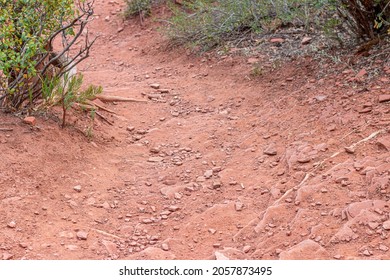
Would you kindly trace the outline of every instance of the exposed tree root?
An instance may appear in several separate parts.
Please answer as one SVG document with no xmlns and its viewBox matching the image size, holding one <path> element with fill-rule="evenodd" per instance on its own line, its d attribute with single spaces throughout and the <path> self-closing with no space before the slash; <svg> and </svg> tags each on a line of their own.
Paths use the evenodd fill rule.
<svg viewBox="0 0 390 280">
<path fill-rule="evenodd" d="M 117 96 L 111 96 L 99 95 L 95 97 L 103 102 L 147 102 L 146 100 L 142 100 L 130 98 L 123 97 Z"/>
</svg>

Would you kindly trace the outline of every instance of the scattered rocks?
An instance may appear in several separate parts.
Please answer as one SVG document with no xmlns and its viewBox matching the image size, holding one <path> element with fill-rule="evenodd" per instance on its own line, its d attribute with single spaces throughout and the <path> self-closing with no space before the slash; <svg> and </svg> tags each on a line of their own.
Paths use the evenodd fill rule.
<svg viewBox="0 0 390 280">
<path fill-rule="evenodd" d="M 148 157 L 148 162 L 156 163 L 161 162 L 162 162 L 164 158 L 162 157 L 150 157 L 149 159 Z"/>
<path fill-rule="evenodd" d="M 152 83 L 154 84 L 150 84 L 150 87 L 154 89 L 159 89 L 160 88 L 160 84 L 156 83 Z"/>
<path fill-rule="evenodd" d="M 7 226 L 7 227 L 11 228 L 15 228 L 16 226 L 16 222 L 14 221 L 12 221 L 8 223 Z"/>
<path fill-rule="evenodd" d="M 170 252 L 162 250 L 161 248 L 153 247 L 147 247 L 147 248 L 143 250 L 136 254 L 132 255 L 129 256 L 128 259 L 135 259 L 146 260 L 144 259 L 151 260 L 171 260 L 176 259 L 176 256 Z"/>
<path fill-rule="evenodd" d="M 214 189 L 218 189 L 222 187 L 222 183 L 218 181 L 214 182 L 213 181 L 212 188 Z"/>
<path fill-rule="evenodd" d="M 143 219 L 142 222 L 144 224 L 149 224 L 153 223 L 153 220 L 146 218 L 147 219 Z"/>
<path fill-rule="evenodd" d="M 304 37 L 301 42 L 302 45 L 306 45 L 311 43 L 312 39 L 311 37 Z"/>
<path fill-rule="evenodd" d="M 210 179 L 213 175 L 213 170 L 206 170 L 204 174 L 204 176 L 206 179 Z"/>
<path fill-rule="evenodd" d="M 330 124 L 327 128 L 327 130 L 331 132 L 336 130 L 337 126 L 334 124 Z"/>
<path fill-rule="evenodd" d="M 282 260 L 291 260 L 310 259 L 314 260 L 323 259 L 328 259 L 330 258 L 329 254 L 323 247 L 313 240 L 307 239 L 292 247 L 288 250 L 280 253 L 279 258 Z"/>
<path fill-rule="evenodd" d="M 367 249 L 366 249 L 362 252 L 364 256 L 370 256 L 373 254 Z"/>
<path fill-rule="evenodd" d="M 102 243 L 106 249 L 108 253 L 112 256 L 116 256 L 118 255 L 118 251 L 117 244 L 116 244 L 113 242 L 106 240 L 102 240 Z"/>
<path fill-rule="evenodd" d="M 271 145 L 269 146 L 265 149 L 263 153 L 266 155 L 273 156 L 277 155 L 277 153 L 276 149 L 274 145 Z"/>
<path fill-rule="evenodd" d="M 77 232 L 76 235 L 79 240 L 87 240 L 88 236 L 88 232 L 86 232 L 81 230 Z"/>
<path fill-rule="evenodd" d="M 390 230 L 390 220 L 386 221 L 383 223 L 383 228 L 386 230 Z"/>
<path fill-rule="evenodd" d="M 29 117 L 25 117 L 23 120 L 24 123 L 29 125 L 34 126 L 36 125 L 36 118 L 32 116 L 27 116 Z"/>
<path fill-rule="evenodd" d="M 333 258 L 339 260 L 343 257 L 339 254 L 336 255 L 334 255 Z"/>
<path fill-rule="evenodd" d="M 379 138 L 377 141 L 377 145 L 381 148 L 385 149 L 386 151 L 390 151 L 390 136 L 386 136 Z"/>
<path fill-rule="evenodd" d="M 246 253 L 247 253 L 253 248 L 249 245 L 247 245 L 243 247 L 243 252 Z"/>
<path fill-rule="evenodd" d="M 311 159 L 310 157 L 302 156 L 298 158 L 297 161 L 299 163 L 303 163 L 301 164 L 308 163 L 312 160 Z"/>
<path fill-rule="evenodd" d="M 82 188 L 80 185 L 76 185 L 78 186 L 74 186 L 73 189 L 77 192 L 81 192 Z"/>
<path fill-rule="evenodd" d="M 285 40 L 282 38 L 271 38 L 270 41 L 272 43 L 279 44 L 284 42 Z"/>
<path fill-rule="evenodd" d="M 235 204 L 235 210 L 238 211 L 242 211 L 244 207 L 244 205 L 241 201 L 237 201 Z"/>
<path fill-rule="evenodd" d="M 175 212 L 181 209 L 179 206 L 175 205 L 172 205 L 168 207 L 168 210 L 171 212 Z"/>
<path fill-rule="evenodd" d="M 200 176 L 196 178 L 196 182 L 203 183 L 201 182 L 205 182 L 206 178 L 204 176 Z"/>
<path fill-rule="evenodd" d="M 76 245 L 70 244 L 66 245 L 65 244 L 65 248 L 70 251 L 75 251 L 79 249 L 80 248 Z"/>
<path fill-rule="evenodd" d="M 222 249 L 218 250 L 214 252 L 214 256 L 218 261 L 218 259 L 223 260 L 229 260 L 227 259 L 235 260 L 246 259 L 247 257 L 244 252 L 235 248 L 229 247 L 225 247 Z"/>
<path fill-rule="evenodd" d="M 170 249 L 168 244 L 166 243 L 162 243 L 161 245 L 161 249 L 165 251 L 169 251 L 169 249 Z"/>
<path fill-rule="evenodd" d="M 363 114 L 364 113 L 368 113 L 372 111 L 372 107 L 365 107 L 361 109 L 360 108 L 359 113 Z"/>
<path fill-rule="evenodd" d="M 379 250 L 386 252 L 389 250 L 389 247 L 385 246 L 387 245 L 381 244 L 379 246 Z"/>
<path fill-rule="evenodd" d="M 177 180 L 173 178 L 165 178 L 162 182 L 164 185 L 171 186 L 175 185 L 177 182 Z"/>
<path fill-rule="evenodd" d="M 59 233 L 59 237 L 62 238 L 73 239 L 74 237 L 74 233 L 70 231 L 63 231 Z"/>
<path fill-rule="evenodd" d="M 390 94 L 383 94 L 379 96 L 379 102 L 381 103 L 390 101 Z"/>
<path fill-rule="evenodd" d="M 217 260 L 230 260 L 229 258 L 222 253 L 218 251 L 215 251 L 214 253 L 216 261 Z"/>
<path fill-rule="evenodd" d="M 102 205 L 101 203 L 102 208 L 106 209 L 107 210 L 108 210 L 112 207 L 110 205 L 106 200 Z"/>
<path fill-rule="evenodd" d="M 315 96 L 315 99 L 319 102 L 321 102 L 327 99 L 327 96 L 323 95 L 319 95 Z"/>
<path fill-rule="evenodd" d="M 344 148 L 346 152 L 350 154 L 354 154 L 355 152 L 355 148 L 352 146 L 348 146 L 350 147 L 346 147 Z"/>
<path fill-rule="evenodd" d="M 5 260 L 10 260 L 14 257 L 13 256 L 11 253 L 7 252 L 3 252 L 2 259 Z"/>
<path fill-rule="evenodd" d="M 254 57 L 250 57 L 252 58 L 248 58 L 247 63 L 250 64 L 255 64 L 259 62 L 259 59 Z"/>
<path fill-rule="evenodd" d="M 150 147 L 150 152 L 156 154 L 160 153 L 160 151 L 161 151 L 159 147 L 152 147 L 151 149 Z"/>
<path fill-rule="evenodd" d="M 360 70 L 355 77 L 358 79 L 363 77 L 367 75 L 368 74 L 367 70 L 363 68 L 363 69 Z"/>
<path fill-rule="evenodd" d="M 370 222 L 369 221 L 368 226 L 370 229 L 375 230 L 379 225 L 379 223 L 375 222 Z"/>
</svg>

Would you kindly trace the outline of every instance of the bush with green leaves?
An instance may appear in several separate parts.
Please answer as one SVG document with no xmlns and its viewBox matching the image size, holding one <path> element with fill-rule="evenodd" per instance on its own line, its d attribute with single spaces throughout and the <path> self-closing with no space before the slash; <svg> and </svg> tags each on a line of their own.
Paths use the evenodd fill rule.
<svg viewBox="0 0 390 280">
<path fill-rule="evenodd" d="M 93 1 L 83 0 L 76 1 L 68 0 L 0 0 L 0 106 L 9 110 L 15 111 L 30 105 L 42 97 L 42 84 L 48 78 L 61 77 L 89 55 L 89 51 L 95 40 L 89 41 L 88 34 L 85 28 L 93 14 Z M 82 47 L 72 54 L 72 45 L 81 42 Z M 85 37 L 81 36 L 84 32 Z M 62 45 L 59 47 L 54 45 Z"/>
</svg>

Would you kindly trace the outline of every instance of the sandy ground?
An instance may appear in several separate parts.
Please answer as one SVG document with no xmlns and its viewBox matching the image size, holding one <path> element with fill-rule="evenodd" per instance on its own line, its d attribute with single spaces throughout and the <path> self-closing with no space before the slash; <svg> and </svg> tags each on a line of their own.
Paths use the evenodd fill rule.
<svg viewBox="0 0 390 280">
<path fill-rule="evenodd" d="M 259 58 L 232 55 L 195 57 L 181 49 L 166 50 L 164 39 L 158 29 L 158 23 L 148 20 L 141 27 L 136 20 L 122 21 L 120 14 L 122 4 L 112 1 L 97 0 L 97 17 L 90 27 L 91 35 L 100 35 L 89 59 L 79 67 L 87 82 L 103 86 L 105 95 L 128 97 L 146 101 L 141 103 L 118 102 L 102 104 L 116 113 L 101 112 L 113 125 L 96 116 L 92 119 L 71 116 L 65 129 L 59 128 L 59 121 L 51 114 L 37 114 L 37 126 L 31 127 L 15 116 L 0 113 L 0 127 L 13 129 L 0 132 L 0 258 L 7 259 L 334 259 L 389 259 L 390 207 L 389 197 L 390 187 L 390 107 L 386 97 L 389 93 L 389 65 L 384 64 L 377 78 L 367 83 L 365 75 L 356 79 L 356 73 L 339 66 L 331 74 L 320 76 L 317 63 L 308 58 L 286 64 L 274 71 L 267 71 L 258 77 L 251 76 L 252 63 Z M 160 16 L 168 12 L 161 9 Z"/>
</svg>

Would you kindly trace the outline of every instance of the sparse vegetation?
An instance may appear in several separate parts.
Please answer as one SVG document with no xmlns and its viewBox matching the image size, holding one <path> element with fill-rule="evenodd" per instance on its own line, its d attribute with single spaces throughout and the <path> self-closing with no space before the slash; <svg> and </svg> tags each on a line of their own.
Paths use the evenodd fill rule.
<svg viewBox="0 0 390 280">
<path fill-rule="evenodd" d="M 251 0 L 223 0 L 219 1 L 198 0 L 191 2 L 186 2 L 183 8 L 176 6 L 172 6 L 172 10 L 174 14 L 167 28 L 168 35 L 174 44 L 183 44 L 192 43 L 202 47 L 203 51 L 223 44 L 228 41 L 240 40 L 244 37 L 249 38 L 251 34 L 270 33 L 281 27 L 294 26 L 304 27 L 308 28 L 310 24 L 315 24 L 314 19 L 318 18 L 328 2 L 328 1 L 281 0 L 273 1 L 265 0 L 261 1 Z"/>
<path fill-rule="evenodd" d="M 138 16 L 142 19 L 151 15 L 151 13 L 153 5 L 157 5 L 157 4 L 165 2 L 164 0 L 127 0 L 127 7 L 124 13 L 125 17 L 129 18 Z"/>
<path fill-rule="evenodd" d="M 83 82 L 83 75 L 80 73 L 70 76 L 67 72 L 62 78 L 56 77 L 49 79 L 44 82 L 43 91 L 43 95 L 47 105 L 60 105 L 62 109 L 62 127 L 65 127 L 66 122 L 66 118 L 67 112 L 72 105 L 76 103 L 82 106 L 89 100 L 93 99 L 102 92 L 102 87 L 90 85 L 87 89 L 81 90 Z"/>
<path fill-rule="evenodd" d="M 144 16 L 148 16 L 151 14 L 152 0 L 128 0 L 127 3 L 127 8 L 125 11 L 125 16 L 127 17 L 140 16 L 140 15 Z"/>
<path fill-rule="evenodd" d="M 234 41 L 240 42 L 252 38 L 254 34 L 268 34 L 285 27 L 296 27 L 306 30 L 325 32 L 331 38 L 340 40 L 336 32 L 342 32 L 347 36 L 359 39 L 368 40 L 375 38 L 380 34 L 385 34 L 388 29 L 390 14 L 389 0 L 370 0 L 366 1 L 354 0 L 318 0 L 314 1 L 298 0 L 222 0 L 218 1 L 206 0 L 185 1 L 182 6 L 172 4 L 171 6 L 174 16 L 170 19 L 166 31 L 173 45 L 185 44 L 200 47 L 200 50 L 205 50 Z"/>
</svg>

